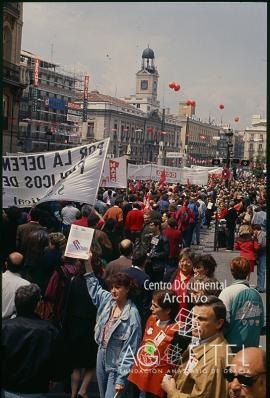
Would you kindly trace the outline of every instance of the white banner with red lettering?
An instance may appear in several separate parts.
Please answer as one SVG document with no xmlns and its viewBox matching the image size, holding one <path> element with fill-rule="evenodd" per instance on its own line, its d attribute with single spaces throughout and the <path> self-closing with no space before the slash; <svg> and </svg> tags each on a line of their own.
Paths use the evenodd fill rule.
<svg viewBox="0 0 270 398">
<path fill-rule="evenodd" d="M 128 178 L 132 180 L 147 180 L 160 181 L 162 173 L 165 169 L 166 176 L 165 177 L 165 183 L 171 183 L 180 182 L 181 170 L 180 168 L 176 168 L 172 167 L 153 164 L 142 165 L 138 165 L 128 164 Z"/>
<path fill-rule="evenodd" d="M 125 156 L 122 157 L 110 159 L 106 159 L 105 163 L 101 182 L 100 186 L 102 187 L 119 188 L 127 188 L 127 160 Z"/>
<path fill-rule="evenodd" d="M 132 180 L 148 180 L 159 181 L 162 173 L 165 168 L 166 178 L 164 183 L 176 183 L 187 184 L 202 185 L 206 185 L 208 180 L 208 168 L 187 168 L 189 167 L 179 168 L 171 167 L 153 164 L 142 165 L 138 165 L 128 164 L 128 178 Z"/>
</svg>

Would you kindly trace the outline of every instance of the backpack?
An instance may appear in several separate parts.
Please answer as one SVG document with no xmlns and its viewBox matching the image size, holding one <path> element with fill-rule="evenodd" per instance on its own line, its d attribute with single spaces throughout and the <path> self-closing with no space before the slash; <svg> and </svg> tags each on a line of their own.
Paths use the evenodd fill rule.
<svg viewBox="0 0 270 398">
<path fill-rule="evenodd" d="M 180 208 L 180 209 L 176 215 L 176 219 L 178 223 L 178 230 L 183 232 L 184 231 L 188 228 L 189 224 L 194 222 L 195 218 L 194 212 L 187 208 Z"/>
</svg>

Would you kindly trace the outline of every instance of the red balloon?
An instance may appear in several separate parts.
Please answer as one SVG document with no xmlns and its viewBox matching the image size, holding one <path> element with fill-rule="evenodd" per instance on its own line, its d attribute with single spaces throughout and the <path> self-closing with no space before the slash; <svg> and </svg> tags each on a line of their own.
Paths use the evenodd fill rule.
<svg viewBox="0 0 270 398">
<path fill-rule="evenodd" d="M 219 109 L 223 110 L 224 109 L 224 105 L 222 104 L 220 104 L 219 107 Z"/>
<path fill-rule="evenodd" d="M 176 84 L 175 82 L 171 82 L 170 84 L 169 82 L 169 87 L 172 89 L 174 89 Z"/>
<path fill-rule="evenodd" d="M 235 117 L 234 120 L 235 122 L 239 122 L 240 117 L 239 119 L 239 117 Z"/>
<path fill-rule="evenodd" d="M 193 101 L 187 100 L 186 104 L 187 106 L 191 105 L 191 102 Z"/>
<path fill-rule="evenodd" d="M 180 86 L 177 82 L 174 87 L 174 91 L 179 91 L 180 90 Z"/>
</svg>

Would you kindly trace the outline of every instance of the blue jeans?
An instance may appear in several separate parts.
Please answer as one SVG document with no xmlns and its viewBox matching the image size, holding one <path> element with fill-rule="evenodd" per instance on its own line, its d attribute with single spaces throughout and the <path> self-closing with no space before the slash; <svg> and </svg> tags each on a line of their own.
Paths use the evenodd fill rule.
<svg viewBox="0 0 270 398">
<path fill-rule="evenodd" d="M 192 239 L 193 233 L 193 231 L 195 227 L 195 223 L 190 223 L 188 227 L 183 233 L 183 247 L 186 248 L 191 246 Z"/>
<path fill-rule="evenodd" d="M 105 368 L 105 364 L 106 348 L 100 347 L 99 347 L 97 355 L 97 361 L 96 372 L 99 390 L 100 396 L 100 398 L 113 398 L 116 393 L 115 389 L 115 385 L 116 377 L 117 376 L 116 372 L 106 372 Z"/>
<path fill-rule="evenodd" d="M 46 394 L 44 393 L 29 394 L 19 393 L 15 393 L 4 390 L 1 390 L 1 398 L 46 398 Z"/>
<path fill-rule="evenodd" d="M 265 284 L 266 265 L 266 254 L 263 254 L 258 257 L 257 272 L 257 286 L 258 290 L 264 290 Z"/>
</svg>

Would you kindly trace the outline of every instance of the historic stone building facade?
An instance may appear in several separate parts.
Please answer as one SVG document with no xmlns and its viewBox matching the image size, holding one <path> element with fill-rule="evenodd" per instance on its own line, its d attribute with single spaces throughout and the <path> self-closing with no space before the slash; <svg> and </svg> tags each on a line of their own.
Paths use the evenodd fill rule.
<svg viewBox="0 0 270 398">
<path fill-rule="evenodd" d="M 180 117 L 183 127 L 181 133 L 181 140 L 180 149 L 185 155 L 185 162 L 187 166 L 194 164 L 208 166 L 212 165 L 212 159 L 219 157 L 218 148 L 218 141 L 220 133 L 220 128 L 217 126 L 201 122 L 198 118 L 192 117 Z"/>
<path fill-rule="evenodd" d="M 246 128 L 244 132 L 244 155 L 245 159 L 251 160 L 254 164 L 266 165 L 266 155 L 267 133 L 267 121 L 260 115 L 253 115 L 251 121 L 251 126 Z"/>
<path fill-rule="evenodd" d="M 23 3 L 15 2 L 4 2 L 3 5 L 3 135 L 2 139 L 3 145 L 3 153 L 10 152 L 17 152 L 18 148 L 17 144 L 18 140 L 17 139 L 19 128 L 19 109 L 20 99 L 23 89 L 28 85 L 28 79 L 27 70 L 24 66 L 20 64 L 20 59 L 21 43 L 23 19 Z"/>
<path fill-rule="evenodd" d="M 82 111 L 70 108 L 78 98 L 76 86 L 78 82 L 83 85 L 73 74 L 62 71 L 59 65 L 38 57 L 33 53 L 26 51 L 21 51 L 21 64 L 25 65 L 29 74 L 30 81 L 28 86 L 23 92 L 20 103 L 20 127 L 19 140 L 22 152 L 37 152 L 49 150 L 63 149 L 74 146 L 80 145 L 81 139 L 79 132 L 79 126 L 76 128 L 76 121 L 81 124 L 82 116 Z"/>
<path fill-rule="evenodd" d="M 162 163 L 169 165 L 180 165 L 179 159 L 166 159 L 166 153 L 179 151 L 179 146 L 181 126 L 176 122 L 163 116 L 158 111 L 154 111 L 146 113 L 120 99 L 102 94 L 98 92 L 90 92 L 88 100 L 88 127 L 86 137 L 83 137 L 85 141 L 99 140 L 110 136 L 110 142 L 109 153 L 111 157 L 116 157 L 124 155 L 128 155 L 134 163 L 158 162 L 158 156 L 162 157 Z"/>
</svg>

